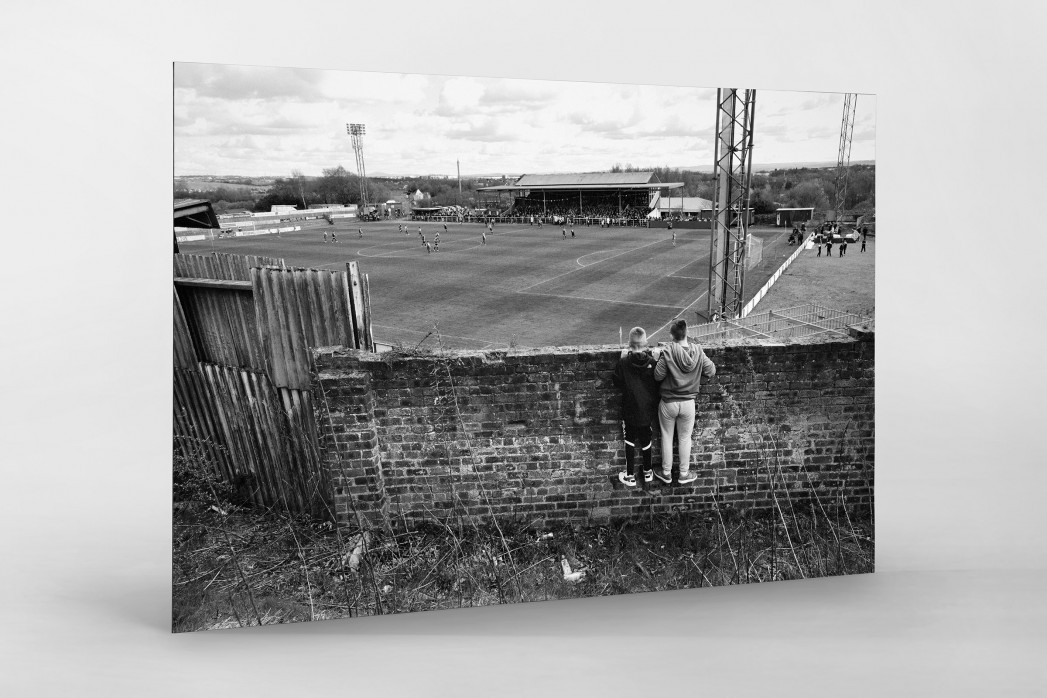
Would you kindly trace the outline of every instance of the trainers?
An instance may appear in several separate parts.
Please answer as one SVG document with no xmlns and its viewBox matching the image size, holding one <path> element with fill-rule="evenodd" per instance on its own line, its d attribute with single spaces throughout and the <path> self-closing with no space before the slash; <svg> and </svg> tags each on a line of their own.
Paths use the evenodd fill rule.
<svg viewBox="0 0 1047 698">
<path fill-rule="evenodd" d="M 647 484 L 653 481 L 653 470 L 646 470 L 648 471 L 644 471 L 644 480 Z"/>
<path fill-rule="evenodd" d="M 672 477 L 671 473 L 667 475 L 662 471 L 653 471 L 653 475 L 664 484 L 672 484 Z"/>
<path fill-rule="evenodd" d="M 678 479 L 678 484 L 688 484 L 697 480 L 697 474 L 693 472 L 688 472 L 688 473 L 680 475 Z"/>
<path fill-rule="evenodd" d="M 622 484 L 628 487 L 635 487 L 636 485 L 635 477 L 624 472 L 620 472 L 618 478 Z"/>
</svg>

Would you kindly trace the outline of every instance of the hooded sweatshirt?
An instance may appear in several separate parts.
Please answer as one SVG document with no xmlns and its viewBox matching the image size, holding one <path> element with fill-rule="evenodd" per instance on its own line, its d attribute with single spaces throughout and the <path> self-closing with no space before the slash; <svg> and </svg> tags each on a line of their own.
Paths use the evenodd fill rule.
<svg viewBox="0 0 1047 698">
<path fill-rule="evenodd" d="M 631 351 L 620 358 L 612 374 L 612 379 L 615 385 L 622 390 L 622 418 L 629 426 L 651 426 L 656 413 L 658 400 L 658 386 L 653 377 L 655 362 L 649 351 Z"/>
<path fill-rule="evenodd" d="M 686 346 L 678 342 L 672 342 L 662 351 L 654 371 L 654 379 L 661 382 L 661 399 L 666 402 L 688 400 L 694 400 L 698 393 L 702 377 L 711 378 L 715 373 L 716 369 L 714 364 L 704 353 L 699 345 L 692 343 Z"/>
</svg>

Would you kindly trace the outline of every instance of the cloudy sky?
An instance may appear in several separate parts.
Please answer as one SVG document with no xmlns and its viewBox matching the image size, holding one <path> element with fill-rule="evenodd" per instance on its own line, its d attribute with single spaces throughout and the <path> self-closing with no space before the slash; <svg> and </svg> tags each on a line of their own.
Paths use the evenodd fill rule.
<svg viewBox="0 0 1047 698">
<path fill-rule="evenodd" d="M 295 168 L 310 176 L 339 164 L 355 172 L 355 161 L 345 122 L 366 123 L 364 149 L 368 174 L 454 174 L 457 157 L 465 174 L 590 171 L 607 169 L 616 163 L 644 166 L 711 166 L 715 112 L 715 89 L 477 78 L 178 63 L 175 68 L 174 111 L 175 174 L 288 175 Z M 836 161 L 843 94 L 758 90 L 753 160 L 758 164 Z M 870 160 L 875 158 L 875 97 L 863 95 L 858 98 L 852 160 Z"/>
</svg>

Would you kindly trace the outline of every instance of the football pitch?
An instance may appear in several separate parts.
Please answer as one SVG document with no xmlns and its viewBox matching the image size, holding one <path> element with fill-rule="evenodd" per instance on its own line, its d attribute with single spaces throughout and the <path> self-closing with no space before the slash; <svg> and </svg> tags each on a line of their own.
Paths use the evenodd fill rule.
<svg viewBox="0 0 1047 698">
<path fill-rule="evenodd" d="M 668 324 L 679 315 L 694 324 L 707 301 L 710 231 L 678 229 L 675 248 L 669 230 L 658 228 L 609 228 L 574 226 L 576 237 L 563 239 L 561 226 L 497 225 L 482 245 L 480 224 L 444 224 L 408 221 L 408 234 L 397 232 L 397 222 L 352 222 L 289 233 L 179 243 L 184 253 L 224 252 L 282 257 L 289 266 L 339 270 L 354 259 L 369 278 L 375 341 L 392 345 L 470 349 L 619 343 L 619 328 L 627 339 L 630 327 L 643 326 L 652 341 L 668 341 Z M 796 247 L 787 246 L 788 228 L 750 228 L 763 242 L 762 262 L 745 272 L 745 301 L 752 297 Z M 419 226 L 430 244 L 440 232 L 439 252 L 427 253 L 418 232 Z M 337 234 L 338 242 L 324 242 L 323 232 Z"/>
</svg>

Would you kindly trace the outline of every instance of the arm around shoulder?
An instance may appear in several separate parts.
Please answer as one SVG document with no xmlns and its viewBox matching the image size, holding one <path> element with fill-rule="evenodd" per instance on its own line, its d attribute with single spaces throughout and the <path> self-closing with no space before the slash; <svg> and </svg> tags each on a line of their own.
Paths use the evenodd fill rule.
<svg viewBox="0 0 1047 698">
<path fill-rule="evenodd" d="M 662 352 L 658 359 L 654 368 L 654 372 L 653 376 L 656 381 L 662 381 L 665 377 L 667 373 L 666 353 Z"/>
</svg>

